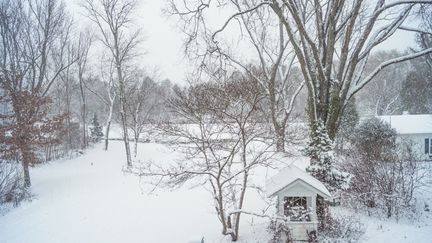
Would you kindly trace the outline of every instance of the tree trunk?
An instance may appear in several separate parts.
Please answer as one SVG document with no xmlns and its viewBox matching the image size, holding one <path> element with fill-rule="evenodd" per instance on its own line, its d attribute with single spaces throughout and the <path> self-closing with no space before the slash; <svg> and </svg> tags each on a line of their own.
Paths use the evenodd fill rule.
<svg viewBox="0 0 432 243">
<path fill-rule="evenodd" d="M 317 196 L 316 201 L 316 209 L 318 221 L 318 229 L 320 230 L 324 230 L 325 228 L 329 226 L 327 222 L 329 218 L 329 206 L 321 196 Z"/>
<path fill-rule="evenodd" d="M 71 129 L 71 117 L 72 116 L 68 115 L 66 119 L 67 133 L 66 154 L 67 153 L 73 149 L 72 141 Z M 72 113 L 69 111 L 71 110 L 70 105 L 70 96 L 71 90 L 70 92 L 69 82 L 66 82 L 65 88 L 66 90 L 65 98 L 66 100 L 66 111 L 68 114 Z"/>
<path fill-rule="evenodd" d="M 283 128 L 278 128 L 277 130 L 275 129 L 276 147 L 277 151 L 280 152 L 285 152 L 285 129 Z"/>
<path fill-rule="evenodd" d="M 28 188 L 31 186 L 31 182 L 29 170 L 29 164 L 23 160 L 22 162 L 24 175 L 24 185 L 27 189 Z"/>
<path fill-rule="evenodd" d="M 120 101 L 121 111 L 120 110 L 121 119 L 123 134 L 123 139 L 125 147 L 126 157 L 127 166 L 128 168 L 132 167 L 132 162 L 130 148 L 128 131 L 127 122 L 126 111 L 127 109 L 125 99 L 125 90 L 124 83 L 121 71 L 120 65 L 117 65 L 117 69 L 119 80 Z"/>
<path fill-rule="evenodd" d="M 231 237 L 232 241 L 237 241 L 238 239 L 240 222 L 241 214 L 240 212 L 235 214 L 235 222 L 234 226 L 233 233 L 231 233 Z M 246 187 L 248 178 L 248 174 L 246 171 L 244 174 L 243 182 L 243 186 L 240 197 L 239 202 L 239 209 L 240 211 L 243 207 L 244 200 L 246 192 Z"/>
<path fill-rule="evenodd" d="M 133 150 L 134 158 L 138 157 L 137 156 L 137 149 L 139 137 L 139 135 L 137 136 L 136 134 L 134 137 L 134 152 Z"/>
<path fill-rule="evenodd" d="M 109 112 L 108 116 L 105 134 L 105 145 L 104 149 L 107 150 L 108 150 L 109 140 L 110 125 L 111 125 L 113 109 L 114 105 L 114 101 L 113 99 L 110 105 Z"/>
<path fill-rule="evenodd" d="M 86 149 L 88 143 L 87 142 L 87 132 L 86 119 L 87 121 L 86 114 L 86 103 L 85 94 L 83 86 L 83 81 L 81 75 L 80 77 L 80 89 L 82 106 L 81 109 L 82 120 L 83 128 L 82 133 L 83 131 L 83 140 L 82 149 Z"/>
<path fill-rule="evenodd" d="M 109 120 L 106 127 L 105 136 L 105 141 L 104 150 L 108 151 L 106 150 L 108 150 L 109 142 L 109 134 L 110 130 L 111 120 Z"/>
<path fill-rule="evenodd" d="M 85 98 L 83 97 L 82 113 L 83 125 L 83 140 L 82 149 L 86 149 L 87 145 L 87 134 L 86 117 L 86 107 Z"/>
<path fill-rule="evenodd" d="M 134 150 L 133 152 L 134 158 L 135 160 L 137 156 L 137 152 L 138 142 L 140 134 L 138 126 L 139 106 L 138 104 L 136 111 L 135 109 L 134 120 Z"/>
<path fill-rule="evenodd" d="M 242 151 L 241 155 L 243 166 L 244 172 L 241 192 L 239 200 L 238 209 L 242 210 L 246 193 L 248 181 L 247 156 L 246 158 L 246 154 L 247 152 L 246 143 L 247 141 L 246 136 L 246 132 L 244 126 L 243 126 L 241 130 L 242 130 Z M 233 232 L 231 233 L 231 237 L 232 241 L 236 241 L 238 240 L 240 221 L 241 214 L 240 212 L 235 214 L 235 222 Z"/>
<path fill-rule="evenodd" d="M 325 125 L 329 137 L 333 142 L 335 139 L 338 131 L 340 120 L 343 110 L 343 104 L 338 94 L 335 94 L 336 91 L 333 91 L 333 93 L 328 95 L 332 96 L 328 101 L 321 97 L 312 97 L 311 94 L 308 94 L 307 108 L 309 128 L 312 129 L 314 125 L 318 122 L 320 122 Z M 314 100 L 318 100 L 317 104 L 314 104 Z M 324 99 L 325 101 L 321 100 Z"/>
<path fill-rule="evenodd" d="M 128 131 L 127 124 L 127 112 L 125 92 L 125 81 L 123 75 L 122 65 L 122 61 L 119 41 L 120 37 L 118 32 L 113 32 L 114 45 L 115 51 L 114 55 L 118 80 L 119 84 L 120 106 L 120 111 L 122 128 L 123 132 L 123 139 L 125 147 L 127 167 L 130 168 L 132 167 L 132 162 L 130 148 Z"/>
<path fill-rule="evenodd" d="M 34 160 L 34 156 L 33 156 L 31 151 L 29 150 L 31 149 L 28 144 L 25 143 L 25 140 L 22 144 L 21 142 L 20 148 L 22 157 L 22 165 L 23 167 L 24 185 L 27 189 L 28 188 L 31 186 L 31 182 L 29 169 L 29 165 L 32 160 Z"/>
<path fill-rule="evenodd" d="M 127 126 L 126 109 L 124 97 L 124 86 L 123 88 L 121 83 L 120 88 L 121 86 L 120 91 L 122 94 L 120 94 L 121 98 L 120 97 L 121 109 L 121 116 L 123 135 L 123 139 L 125 147 L 126 157 L 127 167 L 130 168 L 132 167 L 132 162 L 130 148 L 128 130 Z"/>
</svg>

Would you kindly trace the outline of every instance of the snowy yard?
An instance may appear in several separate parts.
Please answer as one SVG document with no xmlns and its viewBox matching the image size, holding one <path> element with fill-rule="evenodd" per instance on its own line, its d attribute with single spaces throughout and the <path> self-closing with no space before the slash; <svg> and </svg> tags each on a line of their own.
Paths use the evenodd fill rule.
<svg viewBox="0 0 432 243">
<path fill-rule="evenodd" d="M 159 190 L 149 195 L 151 188 L 143 184 L 138 177 L 122 172 L 124 158 L 123 147 L 120 142 L 112 142 L 110 151 L 103 151 L 99 146 L 86 152 L 84 156 L 69 160 L 56 161 L 32 169 L 33 183 L 32 190 L 34 196 L 30 202 L 24 202 L 19 206 L 0 216 L 0 243 L 73 243 L 143 242 L 174 242 L 185 243 L 200 242 L 204 236 L 205 242 L 228 242 L 227 238 L 221 237 L 218 223 L 213 211 L 210 195 L 203 187 L 186 188 L 170 191 Z M 428 243 L 432 237 L 432 216 L 429 212 L 423 221 L 415 224 L 389 222 L 363 217 L 362 221 L 367 223 L 367 230 L 361 242 Z M 245 216 L 242 222 L 240 242 L 267 242 L 266 222 L 262 219 Z M 162 162 L 174 159 L 175 155 L 162 145 L 150 143 L 140 145 L 140 157 Z M 249 193 L 248 203 L 245 208 L 249 210 L 258 210 L 265 205 L 257 194 Z"/>
<path fill-rule="evenodd" d="M 336 0 L 230 0 L 0 0 L 0 243 L 228 243 L 232 241 L 249 243 L 432 243 L 432 0 Z"/>
</svg>

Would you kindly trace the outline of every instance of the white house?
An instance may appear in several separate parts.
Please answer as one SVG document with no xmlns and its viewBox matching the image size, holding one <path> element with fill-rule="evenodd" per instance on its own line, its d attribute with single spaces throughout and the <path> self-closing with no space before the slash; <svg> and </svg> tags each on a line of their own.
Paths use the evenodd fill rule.
<svg viewBox="0 0 432 243">
<path fill-rule="evenodd" d="M 398 141 L 407 141 L 412 143 L 414 147 L 413 149 L 417 152 L 420 158 L 426 160 L 432 160 L 432 114 L 404 114 L 402 115 L 378 116 L 378 118 L 385 122 L 389 123 L 391 127 L 395 129 L 398 135 Z"/>
<path fill-rule="evenodd" d="M 277 214 L 280 216 L 286 216 L 289 221 L 289 226 L 291 230 L 291 236 L 294 242 L 308 242 L 308 232 L 317 231 L 318 223 L 316 208 L 317 197 L 320 196 L 327 200 L 331 199 L 331 195 L 327 188 L 318 180 L 301 169 L 294 165 L 290 165 L 277 174 L 266 182 L 266 193 L 268 197 L 277 197 Z"/>
</svg>

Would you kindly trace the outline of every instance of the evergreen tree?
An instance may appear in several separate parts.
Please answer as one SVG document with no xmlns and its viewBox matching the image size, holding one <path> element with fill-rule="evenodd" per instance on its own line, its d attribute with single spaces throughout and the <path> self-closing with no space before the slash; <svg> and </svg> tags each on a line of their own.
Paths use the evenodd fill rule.
<svg viewBox="0 0 432 243">
<path fill-rule="evenodd" d="M 313 129 L 311 131 L 311 141 L 309 141 L 308 146 L 304 149 L 305 154 L 311 158 L 311 162 L 310 166 L 306 169 L 310 174 L 322 182 L 328 188 L 330 192 L 334 192 L 347 186 L 348 174 L 340 171 L 335 167 L 336 160 L 333 149 L 333 142 L 329 137 L 326 129 L 322 122 L 318 122 L 312 125 Z"/>
<path fill-rule="evenodd" d="M 397 135 L 396 131 L 391 127 L 389 123 L 384 122 L 379 119 L 374 117 L 367 120 L 363 122 L 353 132 L 357 135 L 352 138 L 352 143 L 354 146 L 355 152 L 365 160 L 375 160 L 391 162 L 396 160 L 394 156 L 395 156 L 396 152 L 396 139 Z"/>
<path fill-rule="evenodd" d="M 98 143 L 102 139 L 104 135 L 102 131 L 102 127 L 99 122 L 96 114 L 95 112 L 94 116 L 91 121 L 92 127 L 90 128 L 92 141 L 95 143 Z"/>
<path fill-rule="evenodd" d="M 356 108 L 356 101 L 353 97 L 348 103 L 342 115 L 338 133 L 335 140 L 336 144 L 336 151 L 339 152 L 343 152 L 346 141 L 349 141 L 353 135 L 353 131 L 359 122 L 360 118 Z"/>
<path fill-rule="evenodd" d="M 403 111 L 407 111 L 411 114 L 423 114 L 432 113 L 432 96 L 430 95 L 432 91 L 432 73 L 428 66 L 423 63 L 414 62 L 414 70 L 409 73 L 405 81 L 403 82 L 401 92 L 402 107 Z"/>
</svg>

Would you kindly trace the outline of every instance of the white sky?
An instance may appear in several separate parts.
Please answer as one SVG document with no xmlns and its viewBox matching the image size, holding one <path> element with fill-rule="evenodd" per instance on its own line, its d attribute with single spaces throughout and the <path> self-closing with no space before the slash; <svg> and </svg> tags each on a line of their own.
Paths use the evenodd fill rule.
<svg viewBox="0 0 432 243">
<path fill-rule="evenodd" d="M 165 0 L 142 0 L 142 3 L 139 5 L 140 9 L 135 12 L 143 30 L 145 36 L 145 40 L 143 44 L 146 54 L 143 58 L 145 64 L 151 68 L 157 68 L 161 79 L 167 78 L 174 82 L 182 82 L 185 77 L 186 70 L 189 70 L 186 59 L 184 56 L 183 42 L 184 36 L 176 27 L 174 20 L 162 15 L 162 10 L 165 5 Z"/>
<path fill-rule="evenodd" d="M 138 8 L 134 13 L 136 17 L 136 24 L 141 28 L 145 38 L 141 51 L 146 53 L 142 58 L 143 65 L 150 70 L 157 70 L 157 74 L 158 79 L 162 80 L 166 78 L 170 79 L 173 83 L 183 83 L 186 75 L 191 69 L 190 64 L 184 56 L 183 43 L 185 36 L 178 30 L 174 19 L 163 15 L 162 11 L 166 4 L 166 0 L 140 0 Z M 404 50 L 409 46 L 414 45 L 414 34 L 400 31 L 395 33 L 391 38 L 379 46 L 378 49 L 393 49 Z M 83 10 L 79 7 L 79 3 L 83 0 L 75 0 L 73 5 L 67 4 L 73 13 L 83 13 Z M 82 18 L 82 15 L 76 14 L 75 19 Z"/>
</svg>

